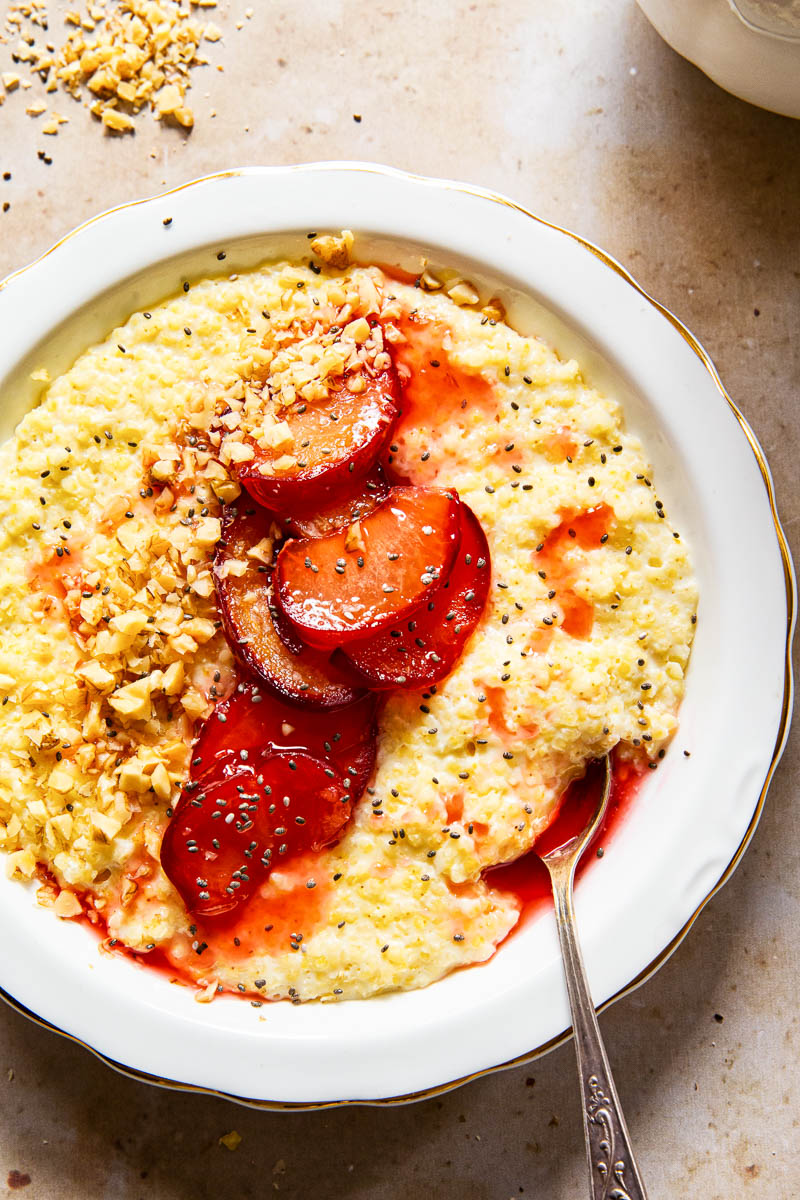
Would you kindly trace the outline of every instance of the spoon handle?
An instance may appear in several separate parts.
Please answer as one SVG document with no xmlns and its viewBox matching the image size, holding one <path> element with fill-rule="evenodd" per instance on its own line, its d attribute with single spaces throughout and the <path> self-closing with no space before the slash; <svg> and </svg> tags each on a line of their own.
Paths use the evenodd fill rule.
<svg viewBox="0 0 800 1200">
<path fill-rule="evenodd" d="M 582 1092 L 583 1117 L 592 1200 L 646 1200 L 646 1192 L 633 1154 L 629 1135 L 605 1050 L 589 988 L 576 931 L 573 903 L 572 884 L 574 869 L 567 864 L 549 864 L 563 961 L 572 1017 L 575 1047 Z"/>
</svg>

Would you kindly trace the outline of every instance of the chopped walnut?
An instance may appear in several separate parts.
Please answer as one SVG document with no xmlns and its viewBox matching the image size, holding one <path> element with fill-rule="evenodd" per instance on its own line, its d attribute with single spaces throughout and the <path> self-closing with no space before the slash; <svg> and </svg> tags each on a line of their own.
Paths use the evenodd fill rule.
<svg viewBox="0 0 800 1200">
<path fill-rule="evenodd" d="M 449 284 L 446 289 L 449 297 L 457 304 L 461 306 L 470 306 L 478 304 L 480 300 L 479 294 L 472 284 L 466 280 L 458 279 Z"/>
<path fill-rule="evenodd" d="M 345 230 L 338 236 L 328 235 L 318 236 L 311 241 L 311 251 L 328 265 L 339 269 L 343 269 L 348 266 L 351 260 L 350 256 L 354 241 L 354 237 L 351 231 Z"/>
<path fill-rule="evenodd" d="M 83 912 L 82 906 L 77 896 L 71 891 L 65 889 L 60 891 L 54 903 L 53 908 L 56 914 L 60 917 L 66 919 L 75 917 L 79 915 Z"/>
<path fill-rule="evenodd" d="M 360 521 L 355 521 L 348 528 L 345 538 L 345 552 L 365 552 L 366 546 Z"/>
</svg>

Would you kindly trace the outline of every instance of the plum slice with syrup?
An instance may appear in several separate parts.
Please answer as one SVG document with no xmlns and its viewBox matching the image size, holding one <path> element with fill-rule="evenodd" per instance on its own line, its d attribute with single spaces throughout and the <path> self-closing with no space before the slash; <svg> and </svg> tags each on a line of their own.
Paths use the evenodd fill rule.
<svg viewBox="0 0 800 1200">
<path fill-rule="evenodd" d="M 373 771 L 376 751 L 376 698 L 368 694 L 348 705 L 329 711 L 316 711 L 289 704 L 266 690 L 258 680 L 243 679 L 203 723 L 193 748 L 190 775 L 162 840 L 161 863 L 191 912 L 208 918 L 228 913 L 245 901 L 276 863 L 302 850 L 318 850 L 338 839 Z"/>
<path fill-rule="evenodd" d="M 258 502 L 273 511 L 283 513 L 311 513 L 336 503 L 342 494 L 352 493 L 355 483 L 370 472 L 388 441 L 398 413 L 398 382 L 394 368 L 371 375 L 364 373 L 359 377 L 365 386 L 361 392 L 351 392 L 345 379 L 332 386 L 324 399 L 309 401 L 299 400 L 274 415 L 287 425 L 290 436 L 274 449 L 264 448 L 251 436 L 248 441 L 256 456 L 236 469 L 238 479 Z"/>
<path fill-rule="evenodd" d="M 323 508 L 306 512 L 295 512 L 286 518 L 285 527 L 288 534 L 295 537 L 320 538 L 347 527 L 368 516 L 387 498 L 391 487 L 379 467 L 375 467 L 365 479 L 359 481 L 357 490 L 352 493 L 343 494 L 332 503 Z"/>
<path fill-rule="evenodd" d="M 302 752 L 261 750 L 229 774 L 185 788 L 162 840 L 161 857 L 162 867 L 191 912 L 202 917 L 224 916 L 248 899 L 274 866 L 305 849 L 318 850 L 336 839 L 349 819 L 353 801 L 338 770 L 329 764 Z"/>
<path fill-rule="evenodd" d="M 237 503 L 226 507 L 223 514 L 222 537 L 215 554 L 213 571 L 218 602 L 226 636 L 236 657 L 247 668 L 262 679 L 269 688 L 285 699 L 312 708 L 331 708 L 350 703 L 359 696 L 359 687 L 352 685 L 345 670 L 332 665 L 327 654 L 304 644 L 275 603 L 273 585 L 274 517 L 243 495 Z"/>
<path fill-rule="evenodd" d="M 447 579 L 422 608 L 409 619 L 382 631 L 367 640 L 349 643 L 334 658 L 355 668 L 366 686 L 373 689 L 401 688 L 411 690 L 428 686 L 439 681 L 450 673 L 483 613 L 491 582 L 491 565 L 488 543 L 480 523 L 472 511 L 463 502 L 460 508 L 461 536 L 459 548 Z"/>
<path fill-rule="evenodd" d="M 256 752 L 267 749 L 304 752 L 320 759 L 327 759 L 342 775 L 355 798 L 362 793 L 372 771 L 375 757 L 377 698 L 369 693 L 347 705 L 332 710 L 314 710 L 288 703 L 264 688 L 260 681 L 242 678 L 228 697 L 219 703 L 202 725 L 192 751 L 190 772 L 192 782 L 211 777 L 218 778 L 234 772 Z"/>
<path fill-rule="evenodd" d="M 456 493 L 438 489 L 400 486 L 391 489 L 386 499 L 360 523 L 322 538 L 288 540 L 278 554 L 275 585 L 276 602 L 302 639 L 312 645 L 328 649 L 366 637 L 411 615 L 426 602 L 446 577 L 457 551 L 460 534 L 460 504 Z"/>
</svg>

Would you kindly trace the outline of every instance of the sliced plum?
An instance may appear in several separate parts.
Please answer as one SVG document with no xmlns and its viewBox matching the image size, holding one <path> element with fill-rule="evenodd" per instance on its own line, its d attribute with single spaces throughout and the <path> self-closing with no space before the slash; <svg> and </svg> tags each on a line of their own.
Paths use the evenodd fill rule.
<svg viewBox="0 0 800 1200">
<path fill-rule="evenodd" d="M 456 493 L 408 486 L 392 488 L 384 502 L 356 526 L 316 539 L 287 540 L 277 557 L 275 600 L 305 642 L 325 648 L 368 636 L 407 617 L 426 602 L 446 578 L 457 549 L 460 534 L 459 503 Z"/>
<path fill-rule="evenodd" d="M 358 490 L 349 496 L 344 496 L 329 506 L 305 513 L 291 515 L 286 526 L 290 535 L 311 538 L 324 537 L 340 529 L 345 528 L 366 517 L 386 499 L 390 490 L 390 485 L 378 467 L 374 469 L 367 477 L 359 483 Z"/>
<path fill-rule="evenodd" d="M 350 704 L 333 710 L 314 711 L 288 703 L 264 688 L 259 681 L 242 679 L 227 699 L 219 703 L 202 725 L 192 751 L 191 780 L 218 778 L 235 773 L 261 751 L 289 750 L 307 753 L 317 758 L 327 759 L 341 774 L 355 800 L 361 795 L 374 766 L 377 731 L 376 719 L 377 699 L 368 693 Z"/>
<path fill-rule="evenodd" d="M 265 850 L 244 821 L 234 819 L 226 825 L 225 816 L 236 811 L 237 804 L 258 795 L 252 770 L 244 766 L 237 773 L 219 780 L 200 790 L 189 787 L 183 792 L 163 836 L 160 856 L 163 870 L 176 888 L 190 912 L 211 917 L 229 911 L 248 898 L 261 878 L 260 857 Z M 212 821 L 212 813 L 221 815 Z"/>
<path fill-rule="evenodd" d="M 305 753 L 267 750 L 255 754 L 252 762 L 242 763 L 234 773 L 188 783 L 162 840 L 161 865 L 191 912 L 202 917 L 222 916 L 245 902 L 274 866 L 307 849 L 320 850 L 340 836 L 352 810 L 352 799 L 338 770 L 329 763 Z"/>
<path fill-rule="evenodd" d="M 348 643 L 345 650 L 338 652 L 343 662 L 354 668 L 367 687 L 374 689 L 404 688 L 410 690 L 425 687 L 440 680 L 450 673 L 482 615 L 490 588 L 491 564 L 488 544 L 480 522 L 463 502 L 460 507 L 461 521 L 461 538 L 457 554 L 446 581 L 426 604 L 410 619 L 397 623 L 366 640 Z"/>
<path fill-rule="evenodd" d="M 237 658 L 279 695 L 290 701 L 317 708 L 330 708 L 350 703 L 359 696 L 358 688 L 351 685 L 345 672 L 329 663 L 329 655 L 305 645 L 276 605 L 273 593 L 273 540 L 270 534 L 274 521 L 267 511 L 244 498 L 238 505 L 226 507 L 223 518 L 222 538 L 216 550 L 213 569 L 217 596 L 226 636 Z"/>
<path fill-rule="evenodd" d="M 398 411 L 398 383 L 395 371 L 391 368 L 370 376 L 365 373 L 360 376 L 366 387 L 360 392 L 351 391 L 345 380 L 333 386 L 325 399 L 314 401 L 298 401 L 275 415 L 287 428 L 275 448 L 262 448 L 255 437 L 249 440 L 256 457 L 238 467 L 238 478 L 254 498 L 270 510 L 283 513 L 319 509 L 335 504 L 341 494 L 352 494 L 353 483 L 371 470 L 389 439 Z"/>
</svg>

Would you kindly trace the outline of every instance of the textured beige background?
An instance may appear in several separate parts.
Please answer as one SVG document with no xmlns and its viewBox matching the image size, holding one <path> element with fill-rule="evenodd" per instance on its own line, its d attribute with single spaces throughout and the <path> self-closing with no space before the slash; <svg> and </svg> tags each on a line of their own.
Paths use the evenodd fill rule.
<svg viewBox="0 0 800 1200">
<path fill-rule="evenodd" d="M 0 108 L 0 169 L 14 176 L 0 185 L 0 273 L 21 266 L 73 225 L 106 207 L 229 165 L 341 158 L 369 159 L 500 188 L 539 214 L 602 244 L 693 329 L 709 350 L 770 456 L 785 526 L 796 544 L 800 509 L 797 487 L 800 282 L 800 124 L 754 109 L 724 94 L 662 43 L 630 0 L 380 0 L 371 6 L 351 0 L 250 1 L 256 14 L 237 32 L 246 4 L 235 0 L 214 15 L 227 37 L 212 52 L 224 73 L 209 68 L 195 76 L 196 129 L 189 138 L 143 119 L 134 138 L 110 139 L 66 98 L 55 106 L 72 118 L 57 139 L 43 137 L 19 93 Z M 587 1194 L 571 1045 L 523 1068 L 484 1079 L 440 1099 L 400 1109 L 355 1109 L 304 1114 L 258 1114 L 212 1098 L 159 1091 L 118 1076 L 83 1050 L 3 1009 L 0 1013 L 0 1191 L 16 1182 L 26 1200 L 197 1200 L 270 1195 L 397 1199 L 412 1193 L 462 1200 L 506 1200 L 521 1196 L 571 1200 Z M 795 736 L 775 779 L 759 830 L 736 876 L 702 914 L 689 938 L 656 977 L 601 1018 L 652 1199 L 789 1200 L 800 1195 L 797 987 L 800 980 L 800 820 L 793 801 L 800 756 Z M 217 1143 L 232 1128 L 243 1136 L 235 1153 Z M 50 2 L 52 31 L 60 31 L 65 4 Z"/>
</svg>

